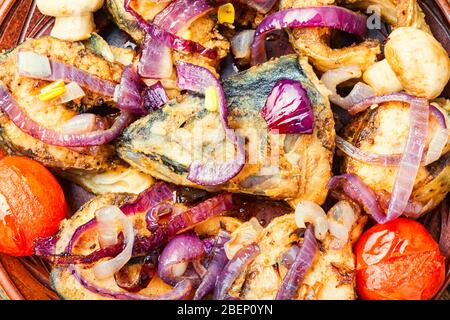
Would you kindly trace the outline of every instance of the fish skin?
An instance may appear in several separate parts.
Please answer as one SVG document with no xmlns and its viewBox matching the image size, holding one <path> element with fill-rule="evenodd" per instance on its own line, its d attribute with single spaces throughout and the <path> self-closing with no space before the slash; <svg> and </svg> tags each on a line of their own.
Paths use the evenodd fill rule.
<svg viewBox="0 0 450 320">
<path fill-rule="evenodd" d="M 226 139 L 218 113 L 207 111 L 204 107 L 204 97 L 193 94 L 186 95 L 177 101 L 172 100 L 165 107 L 138 120 L 127 128 L 117 143 L 117 152 L 121 158 L 142 171 L 155 177 L 175 184 L 202 188 L 211 191 L 221 190 L 267 196 L 276 199 L 282 199 L 294 202 L 303 199 L 323 203 L 327 193 L 326 184 L 331 176 L 331 167 L 335 139 L 334 122 L 326 91 L 319 82 L 312 69 L 304 59 L 298 59 L 296 55 L 289 55 L 266 63 L 225 79 L 223 85 L 228 103 L 228 122 L 230 127 L 246 138 L 247 163 L 237 176 L 225 184 L 213 187 L 202 187 L 187 180 L 187 175 L 193 151 L 202 148 L 209 160 L 222 156 L 230 144 Z M 260 113 L 267 96 L 276 82 L 285 78 L 299 80 L 306 89 L 313 106 L 315 118 L 315 128 L 313 135 L 276 135 L 268 132 L 266 124 Z M 267 164 L 271 155 L 264 147 L 273 141 L 271 148 L 280 154 L 278 165 L 271 168 Z M 196 145 L 194 127 L 210 128 L 207 134 L 202 135 L 204 141 L 201 146 Z M 249 156 L 254 157 L 260 155 L 249 164 Z M 256 151 L 248 149 L 252 146 L 256 146 Z"/>
</svg>

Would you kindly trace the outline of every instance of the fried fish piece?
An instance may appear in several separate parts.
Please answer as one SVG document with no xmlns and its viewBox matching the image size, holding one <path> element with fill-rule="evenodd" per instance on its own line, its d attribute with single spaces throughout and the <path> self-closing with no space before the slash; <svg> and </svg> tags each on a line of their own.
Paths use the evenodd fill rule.
<svg viewBox="0 0 450 320">
<path fill-rule="evenodd" d="M 49 82 L 19 76 L 17 70 L 17 55 L 19 51 L 32 51 L 79 68 L 103 79 L 119 82 L 122 70 L 121 66 L 107 61 L 85 48 L 83 44 L 74 42 L 67 42 L 50 37 L 41 38 L 28 40 L 3 56 L 0 61 L 0 80 L 4 83 L 23 110 L 35 121 L 44 127 L 58 131 L 62 131 L 63 124 L 77 114 L 77 109 L 83 109 L 83 105 L 103 105 L 109 98 L 97 95 L 85 90 L 86 94 L 80 104 L 74 102 L 63 105 L 40 101 L 37 96 L 41 88 Z M 68 169 L 73 169 L 91 172 L 106 170 L 115 166 L 117 159 L 112 145 L 97 146 L 95 153 L 88 153 L 80 152 L 76 149 L 50 145 L 34 138 L 20 130 L 5 114 L 0 113 L 0 137 L 1 141 L 11 153 L 25 155 L 38 161 L 49 167 L 63 170 Z"/>
<path fill-rule="evenodd" d="M 357 147 L 365 151 L 378 154 L 401 154 L 406 143 L 410 125 L 410 107 L 406 104 L 398 102 L 390 102 L 368 110 L 355 118 L 343 131 L 342 137 Z M 450 143 L 448 143 L 442 154 L 441 159 L 427 166 L 421 166 L 417 175 L 411 199 L 419 202 L 426 207 L 426 211 L 430 211 L 445 198 L 445 196 L 450 190 Z M 375 191 L 391 193 L 396 177 L 397 167 L 378 166 L 361 162 L 345 155 L 342 167 L 343 172 L 356 174 Z M 435 117 L 430 117 L 427 144 L 429 143 L 439 125 Z"/>
<path fill-rule="evenodd" d="M 196 185 L 187 179 L 188 168 L 197 153 L 201 153 L 209 161 L 222 162 L 230 149 L 234 150 L 226 138 L 220 119 L 219 113 L 208 111 L 205 107 L 204 97 L 196 95 L 187 95 L 177 100 L 172 100 L 163 108 L 135 122 L 127 128 L 118 142 L 117 149 L 119 156 L 133 166 L 159 179 L 179 185 L 198 187 L 213 191 L 222 190 L 268 196 L 274 199 L 296 200 L 305 199 L 323 204 L 327 194 L 326 185 L 331 175 L 331 166 L 335 142 L 334 121 L 327 96 L 327 92 L 319 82 L 310 65 L 303 59 L 299 59 L 293 54 L 266 63 L 225 79 L 222 83 L 228 103 L 228 124 L 246 139 L 247 163 L 239 174 L 227 183 L 213 188 L 207 188 Z M 285 78 L 300 81 L 307 91 L 312 104 L 315 118 L 315 128 L 313 134 L 277 134 L 269 132 L 260 112 L 266 101 L 267 96 L 278 81 Z"/>
<path fill-rule="evenodd" d="M 283 279 L 288 270 L 282 263 L 282 256 L 293 245 L 303 241 L 298 232 L 294 214 L 288 214 L 274 219 L 264 230 L 258 242 L 260 252 L 247 268 L 238 277 L 229 291 L 230 295 L 248 300 L 273 300 L 276 296 Z M 319 245 L 319 249 L 310 268 L 305 275 L 304 279 L 297 292 L 296 299 L 339 300 L 356 300 L 354 276 L 355 266 L 355 258 L 351 247 L 359 237 L 367 220 L 367 216 L 360 216 L 357 209 L 355 213 L 357 218 L 351 229 L 349 241 L 342 246 L 336 246 L 332 235 L 328 234 Z"/>
<path fill-rule="evenodd" d="M 174 61 L 182 60 L 205 67 L 215 73 L 221 59 L 225 57 L 229 51 L 230 47 L 229 41 L 219 33 L 217 21 L 213 16 L 207 14 L 193 21 L 188 29 L 178 34 L 183 38 L 187 38 L 200 44 L 207 48 L 216 49 L 218 54 L 218 59 L 210 59 L 197 54 L 186 53 L 173 51 L 173 57 Z M 121 29 L 128 33 L 133 39 L 139 43 L 143 41 L 145 34 L 131 14 L 124 9 L 124 0 L 106 0 L 106 7 L 117 25 Z M 149 0 L 135 0 L 131 2 L 132 8 L 147 20 L 151 21 L 171 2 L 157 2 Z M 176 89 L 176 75 L 173 71 L 172 78 L 161 80 L 164 87 L 168 89 Z"/>
<path fill-rule="evenodd" d="M 381 52 L 380 44 L 378 40 L 374 40 L 368 39 L 361 43 L 346 47 L 337 49 L 333 49 L 328 45 L 331 34 L 330 28 L 320 28 L 301 28 L 293 29 L 289 32 L 291 41 L 294 47 L 299 53 L 308 57 L 310 62 L 319 70 L 323 72 L 345 66 L 352 65 L 357 65 L 362 71 L 377 61 L 377 57 Z M 280 10 L 313 6 L 331 5 L 335 3 L 335 0 L 280 0 Z"/>
</svg>

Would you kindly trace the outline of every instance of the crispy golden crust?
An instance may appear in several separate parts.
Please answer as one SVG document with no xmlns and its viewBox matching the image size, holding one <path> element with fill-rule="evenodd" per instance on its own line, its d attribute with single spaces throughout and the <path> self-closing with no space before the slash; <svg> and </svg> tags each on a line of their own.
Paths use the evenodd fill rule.
<svg viewBox="0 0 450 320">
<path fill-rule="evenodd" d="M 390 102 L 368 111 L 358 116 L 345 128 L 343 135 L 345 139 L 364 151 L 381 154 L 401 154 L 407 139 L 410 121 L 409 106 L 396 102 Z M 420 167 L 415 183 L 412 198 L 419 201 L 425 206 L 431 199 L 433 202 L 427 211 L 432 209 L 443 199 L 450 189 L 449 175 L 450 167 L 450 161 L 447 160 L 448 156 L 443 156 L 441 160 L 426 167 Z M 374 190 L 391 192 L 395 181 L 397 168 L 371 165 L 362 163 L 345 155 L 342 167 L 343 172 L 356 174 Z M 428 138 L 429 142 L 438 126 L 437 121 L 431 117 Z M 449 150 L 450 144 L 446 145 L 445 153 Z M 428 190 L 428 197 L 424 195 L 424 190 Z M 439 177 L 438 181 L 433 179 Z M 433 199 L 429 195 L 433 195 Z"/>
<path fill-rule="evenodd" d="M 295 243 L 301 240 L 297 232 L 298 227 L 295 222 L 294 214 L 289 214 L 274 219 L 264 230 L 258 243 L 261 252 L 243 273 L 237 278 L 228 294 L 244 299 L 264 299 L 271 300 L 275 298 L 287 270 L 281 262 L 282 255 Z M 315 258 L 312 266 L 305 276 L 304 280 L 297 293 L 296 299 L 315 299 L 324 300 L 328 299 L 343 300 L 352 300 L 356 298 L 354 283 L 355 259 L 351 247 L 361 234 L 368 217 L 359 217 L 352 229 L 349 241 L 341 248 L 337 248 L 334 244 L 334 239 L 329 233 L 320 245 L 320 249 Z"/>
<path fill-rule="evenodd" d="M 67 42 L 48 37 L 44 37 L 36 40 L 29 40 L 16 48 L 0 61 L 0 80 L 5 84 L 21 107 L 35 121 L 43 126 L 61 132 L 63 124 L 78 113 L 64 105 L 57 105 L 40 101 L 36 96 L 38 92 L 48 82 L 17 76 L 17 53 L 21 50 L 33 51 L 74 66 L 86 71 L 103 79 L 119 82 L 121 73 L 121 66 L 110 63 L 88 50 L 80 43 Z M 11 152 L 26 155 L 41 162 L 45 165 L 52 168 L 97 171 L 105 170 L 114 166 L 115 158 L 114 148 L 110 145 L 101 146 L 97 148 L 95 155 L 81 153 L 68 148 L 48 145 L 24 133 L 12 123 L 6 115 L 2 114 L 0 118 L 1 138 L 3 142 Z M 107 99 L 88 92 L 85 101 L 106 101 Z"/>
<path fill-rule="evenodd" d="M 377 61 L 377 57 L 381 52 L 380 45 L 377 40 L 367 40 L 362 43 L 339 49 L 333 49 L 328 46 L 331 31 L 329 28 L 300 28 L 289 31 L 291 42 L 295 49 L 302 55 L 307 56 L 310 61 L 318 70 L 323 72 L 345 66 L 352 65 L 358 65 L 362 71 Z M 332 5 L 336 0 L 281 0 L 279 5 L 280 9 L 299 8 L 311 6 Z"/>
</svg>

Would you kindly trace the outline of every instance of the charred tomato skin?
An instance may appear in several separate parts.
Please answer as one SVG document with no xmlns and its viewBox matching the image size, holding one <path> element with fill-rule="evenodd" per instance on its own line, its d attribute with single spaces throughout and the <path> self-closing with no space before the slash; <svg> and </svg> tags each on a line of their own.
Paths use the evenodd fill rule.
<svg viewBox="0 0 450 320">
<path fill-rule="evenodd" d="M 432 298 L 439 290 L 445 280 L 445 257 L 440 253 L 438 245 L 423 226 L 416 221 L 404 218 L 400 218 L 385 224 L 379 224 L 367 230 L 360 238 L 355 246 L 356 262 L 356 283 L 359 297 L 366 300 L 427 300 Z"/>
<path fill-rule="evenodd" d="M 67 217 L 68 209 L 62 189 L 53 175 L 40 163 L 25 157 L 7 156 L 0 160 L 0 252 L 15 256 L 33 255 L 34 243 L 35 238 L 50 236 L 58 232 L 60 223 L 63 219 Z"/>
</svg>

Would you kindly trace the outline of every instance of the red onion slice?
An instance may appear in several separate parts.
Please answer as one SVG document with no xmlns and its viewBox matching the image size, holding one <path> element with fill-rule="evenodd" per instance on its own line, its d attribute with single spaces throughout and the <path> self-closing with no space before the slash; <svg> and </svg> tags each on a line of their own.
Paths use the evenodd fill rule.
<svg viewBox="0 0 450 320">
<path fill-rule="evenodd" d="M 401 154 L 384 155 L 380 154 L 371 153 L 358 148 L 339 136 L 336 136 L 336 144 L 339 149 L 347 155 L 359 161 L 370 164 L 382 166 L 397 166 L 400 164 Z M 437 119 L 439 126 L 429 145 L 426 153 L 422 156 L 421 163 L 423 165 L 427 165 L 439 159 L 442 154 L 442 152 L 446 145 L 448 140 L 448 131 L 445 116 L 439 109 L 431 105 L 430 107 L 431 115 Z"/>
<path fill-rule="evenodd" d="M 405 150 L 402 156 L 397 173 L 396 180 L 394 184 L 387 214 L 389 221 L 399 217 L 404 211 L 408 203 L 420 165 L 424 150 L 427 136 L 429 120 L 428 118 L 429 114 L 428 108 L 426 103 L 417 103 L 413 102 L 411 105 L 411 123 Z"/>
<path fill-rule="evenodd" d="M 328 27 L 336 29 L 361 36 L 364 36 L 367 30 L 366 23 L 367 17 L 344 8 L 335 6 L 322 6 L 320 7 L 310 7 L 289 9 L 277 12 L 266 17 L 260 24 L 256 30 L 254 39 L 251 48 L 251 64 L 254 65 L 262 63 L 266 61 L 267 57 L 265 49 L 265 38 L 268 33 L 272 31 L 287 28 L 316 27 Z"/>
<path fill-rule="evenodd" d="M 171 49 L 163 44 L 153 39 L 149 36 L 146 36 L 142 44 L 141 49 L 141 55 L 139 60 L 138 69 L 139 75 L 144 78 L 157 79 L 166 79 L 172 76 L 173 69 L 173 65 Z"/>
<path fill-rule="evenodd" d="M 145 115 L 149 112 L 144 108 L 143 104 L 142 93 L 146 86 L 132 64 L 129 65 L 124 67 L 121 77 L 121 81 L 119 87 L 117 95 L 117 105 L 119 109 L 123 111 L 128 112 L 139 115 Z"/>
<path fill-rule="evenodd" d="M 186 211 L 176 216 L 165 226 L 161 226 L 154 231 L 150 236 L 141 236 L 137 235 L 134 240 L 133 255 L 139 255 L 146 254 L 158 248 L 176 235 L 191 229 L 210 218 L 231 210 L 233 206 L 231 194 L 223 194 L 209 199 Z M 97 261 L 102 258 L 115 256 L 123 250 L 123 241 L 113 246 L 98 250 L 90 254 L 82 256 L 78 255 L 70 255 L 75 244 L 82 236 L 86 232 L 97 226 L 97 219 L 92 219 L 76 229 L 65 250 L 65 253 L 57 255 L 42 255 L 52 262 L 59 265 L 76 264 L 89 264 Z M 150 211 L 152 208 L 163 202 L 171 199 L 173 195 L 169 186 L 164 183 L 158 183 L 142 193 L 135 202 L 123 205 L 120 210 L 127 216 L 131 216 L 136 214 Z M 39 252 L 47 252 L 52 249 L 47 249 L 42 245 L 37 248 Z"/>
<path fill-rule="evenodd" d="M 137 199 L 133 202 L 124 204 L 121 208 L 122 212 L 127 216 L 132 216 L 139 213 L 147 212 L 160 203 L 172 199 L 173 195 L 173 191 L 169 185 L 163 182 L 159 182 L 149 188 L 140 194 Z M 78 227 L 75 231 L 65 250 L 66 253 L 71 252 L 73 247 L 78 240 L 84 233 L 93 228 L 96 227 L 97 223 L 96 219 L 92 219 L 84 224 Z"/>
<path fill-rule="evenodd" d="M 217 59 L 217 50 L 206 48 L 198 43 L 189 40 L 183 39 L 177 36 L 169 31 L 159 27 L 155 24 L 148 22 L 131 7 L 131 0 L 125 0 L 124 7 L 137 21 L 140 26 L 144 29 L 148 36 L 148 40 L 152 39 L 151 44 L 144 45 L 144 51 L 147 50 L 143 60 L 141 56 L 141 76 L 152 78 L 154 74 L 155 79 L 168 74 L 169 59 L 172 61 L 164 47 L 170 48 L 179 51 L 191 53 L 197 53 L 211 59 Z M 156 43 L 156 47 L 152 48 L 155 44 L 152 42 Z M 154 67 L 150 66 L 152 63 Z M 143 68 L 150 68 L 144 70 Z"/>
<path fill-rule="evenodd" d="M 239 250 L 229 262 L 225 266 L 220 274 L 217 278 L 216 284 L 214 292 L 214 300 L 223 300 L 227 295 L 228 291 L 236 279 L 239 275 L 254 259 L 258 255 L 260 251 L 258 244 L 253 243 Z"/>
<path fill-rule="evenodd" d="M 306 230 L 303 241 L 303 243 L 293 263 L 283 279 L 276 296 L 276 300 L 290 300 L 294 299 L 301 283 L 304 279 L 306 273 L 311 267 L 316 254 L 318 251 L 318 246 L 314 234 L 314 227 L 310 224 Z"/>
<path fill-rule="evenodd" d="M 117 94 L 118 106 L 122 111 L 130 112 L 134 114 L 144 115 L 157 110 L 161 107 L 169 100 L 165 90 L 159 81 L 148 88 L 135 69 L 133 65 L 128 65 L 123 70 L 121 81 Z"/>
<path fill-rule="evenodd" d="M 284 253 L 283 254 L 281 258 L 281 263 L 288 269 L 290 269 L 294 263 L 299 252 L 300 252 L 300 248 L 298 245 L 294 244 Z"/>
<path fill-rule="evenodd" d="M 104 248 L 84 256 L 76 255 L 70 255 L 75 244 L 82 236 L 86 232 L 97 226 L 97 221 L 95 218 L 76 228 L 63 254 L 55 255 L 55 248 L 58 237 L 52 237 L 40 239 L 35 243 L 35 254 L 45 258 L 51 262 L 58 265 L 77 264 L 90 264 L 106 257 L 113 257 L 120 253 L 123 249 L 123 241 L 115 245 Z M 121 211 L 127 216 L 131 216 L 140 213 L 146 212 L 150 210 L 154 207 L 163 202 L 172 199 L 173 195 L 173 191 L 169 185 L 160 181 L 143 192 L 142 192 L 134 202 L 125 204 L 121 207 Z M 145 250 L 141 240 L 138 236 L 135 240 L 135 248 L 143 249 L 141 253 L 147 253 L 153 249 Z"/>
<path fill-rule="evenodd" d="M 356 78 L 360 78 L 362 74 L 361 69 L 355 65 L 346 66 L 336 69 L 330 70 L 326 72 L 322 75 L 321 80 L 324 84 L 332 93 L 329 97 L 330 101 L 339 106 L 345 109 L 347 109 L 361 101 L 369 97 L 376 95 L 376 93 L 371 87 L 366 84 L 359 82 L 355 85 L 351 91 L 345 98 L 340 96 L 336 91 L 336 87 L 340 84 L 351 79 Z"/>
<path fill-rule="evenodd" d="M 169 284 L 174 285 L 182 280 L 188 264 L 194 260 L 197 260 L 203 258 L 205 251 L 202 241 L 194 234 L 183 234 L 175 237 L 171 240 L 169 242 L 165 247 L 159 258 L 158 268 L 157 272 L 160 278 Z"/>
<path fill-rule="evenodd" d="M 337 135 L 336 138 L 336 144 L 339 149 L 347 155 L 359 161 L 370 164 L 382 166 L 397 166 L 400 162 L 401 158 L 401 154 L 387 155 L 377 154 L 368 152 L 356 147 L 344 139 Z"/>
<path fill-rule="evenodd" d="M 140 194 L 135 201 L 130 203 L 124 204 L 121 208 L 125 215 L 134 215 L 138 213 L 148 212 L 152 208 L 161 203 L 172 199 L 174 190 L 172 186 L 166 183 L 162 182 L 158 182 Z"/>
<path fill-rule="evenodd" d="M 134 265 L 126 265 L 114 275 L 115 281 L 118 286 L 123 289 L 129 292 L 138 292 L 145 288 L 147 288 L 150 282 L 156 273 L 155 267 L 157 258 L 158 257 L 151 255 L 145 257 L 142 263 L 140 263 L 140 269 L 137 273 L 136 277 L 133 279 L 130 278 L 131 274 L 130 269 L 134 267 Z"/>
<path fill-rule="evenodd" d="M 200 93 L 204 93 L 207 88 L 211 86 L 215 87 L 217 91 L 219 99 L 218 103 L 218 107 L 223 127 L 225 129 L 227 137 L 236 147 L 236 158 L 220 164 L 211 162 L 205 164 L 197 161 L 190 164 L 189 173 L 187 179 L 195 183 L 206 186 L 210 186 L 219 185 L 227 182 L 239 174 L 245 163 L 245 142 L 235 132 L 228 127 L 228 113 L 225 95 L 222 87 L 220 83 L 217 79 L 208 69 L 185 62 L 178 62 L 176 67 L 178 76 L 178 85 L 181 89 L 188 90 Z"/>
<path fill-rule="evenodd" d="M 396 180 L 394 184 L 387 214 L 385 222 L 390 221 L 400 216 L 407 206 L 421 162 L 425 145 L 428 129 L 429 120 L 428 118 L 429 114 L 428 101 L 401 93 L 397 93 L 384 96 L 369 98 L 351 108 L 349 113 L 351 113 L 364 107 L 389 101 L 396 101 L 405 102 L 410 104 L 411 121 L 409 133 L 404 152 L 401 159 L 397 173 Z"/>
<path fill-rule="evenodd" d="M 85 71 L 58 61 L 50 59 L 43 55 L 39 55 L 42 59 L 46 59 L 49 63 L 51 68 L 51 74 L 47 76 L 41 72 L 31 73 L 30 70 L 25 70 L 19 65 L 18 73 L 22 76 L 43 80 L 52 81 L 63 80 L 66 82 L 75 82 L 86 89 L 94 93 L 110 97 L 113 97 L 116 85 L 114 82 L 102 79 L 96 76 L 92 75 Z"/>
<path fill-rule="evenodd" d="M 228 261 L 224 248 L 224 244 L 229 241 L 230 237 L 229 233 L 221 230 L 216 238 L 216 241 L 208 258 L 211 260 L 208 265 L 206 274 L 202 277 L 202 281 L 196 291 L 193 300 L 200 300 L 204 298 L 207 294 L 213 291 L 218 277 L 221 272 Z"/>
<path fill-rule="evenodd" d="M 414 102 L 420 104 L 424 104 L 428 102 L 425 99 L 416 97 L 405 93 L 394 93 L 381 96 L 375 96 L 367 98 L 356 104 L 348 110 L 351 115 L 354 115 L 367 109 L 372 106 L 388 102 L 393 102 L 393 101 L 406 103 L 411 104 Z"/>
<path fill-rule="evenodd" d="M 167 103 L 169 99 L 167 93 L 162 85 L 159 81 L 151 86 L 144 89 L 143 96 L 143 100 L 145 108 L 150 112 L 156 111 L 162 107 Z"/>
<path fill-rule="evenodd" d="M 377 197 L 373 190 L 362 181 L 357 175 L 353 174 L 345 174 L 337 176 L 333 176 L 330 180 L 327 185 L 327 189 L 332 190 L 341 189 L 344 194 L 351 199 L 356 202 L 360 204 L 365 210 L 367 212 L 372 215 L 376 222 L 380 223 L 384 223 L 388 221 L 387 218 L 379 204 L 377 200 Z"/>
<path fill-rule="evenodd" d="M 188 298 L 193 290 L 193 286 L 192 282 L 188 280 L 184 280 L 178 283 L 172 290 L 167 293 L 159 295 L 153 296 L 146 296 L 138 294 L 126 292 L 115 292 L 108 289 L 99 287 L 91 283 L 82 276 L 75 266 L 71 265 L 68 269 L 75 278 L 83 287 L 92 292 L 105 297 L 121 300 L 184 300 Z"/>
<path fill-rule="evenodd" d="M 314 127 L 314 115 L 311 102 L 305 89 L 300 82 L 292 80 L 284 79 L 277 82 L 268 96 L 265 105 L 261 111 L 261 115 L 265 120 L 269 129 L 274 132 L 282 134 L 309 134 L 313 133 Z"/>
<path fill-rule="evenodd" d="M 133 224 L 131 220 L 126 216 L 123 213 L 118 207 L 114 206 L 108 206 L 101 209 L 99 209 L 103 211 L 100 215 L 108 215 L 108 218 L 115 219 L 121 222 L 123 227 L 124 239 L 124 243 L 125 245 L 123 249 L 118 255 L 111 259 L 106 261 L 102 261 L 98 263 L 93 267 L 93 271 L 96 278 L 100 280 L 108 278 L 112 276 L 117 272 L 123 267 L 124 267 L 131 257 L 134 243 L 134 233 Z"/>
<path fill-rule="evenodd" d="M 131 114 L 126 112 L 120 114 L 116 119 L 112 127 L 106 130 L 99 130 L 90 132 L 83 134 L 65 134 L 43 127 L 30 118 L 20 107 L 4 85 L 0 83 L 0 108 L 18 128 L 32 137 L 50 145 L 69 147 L 76 147 L 97 146 L 106 144 L 116 139 L 126 127 L 132 119 Z"/>
<path fill-rule="evenodd" d="M 170 238 L 176 235 L 184 232 L 193 228 L 198 224 L 207 220 L 213 217 L 224 213 L 232 210 L 233 206 L 232 194 L 226 193 L 228 194 L 222 194 L 209 199 L 201 203 L 174 217 L 169 223 L 168 228 L 168 232 Z"/>
<path fill-rule="evenodd" d="M 174 34 L 181 32 L 188 28 L 192 22 L 214 9 L 207 0 L 174 0 L 154 18 L 153 23 L 162 29 Z"/>
</svg>

